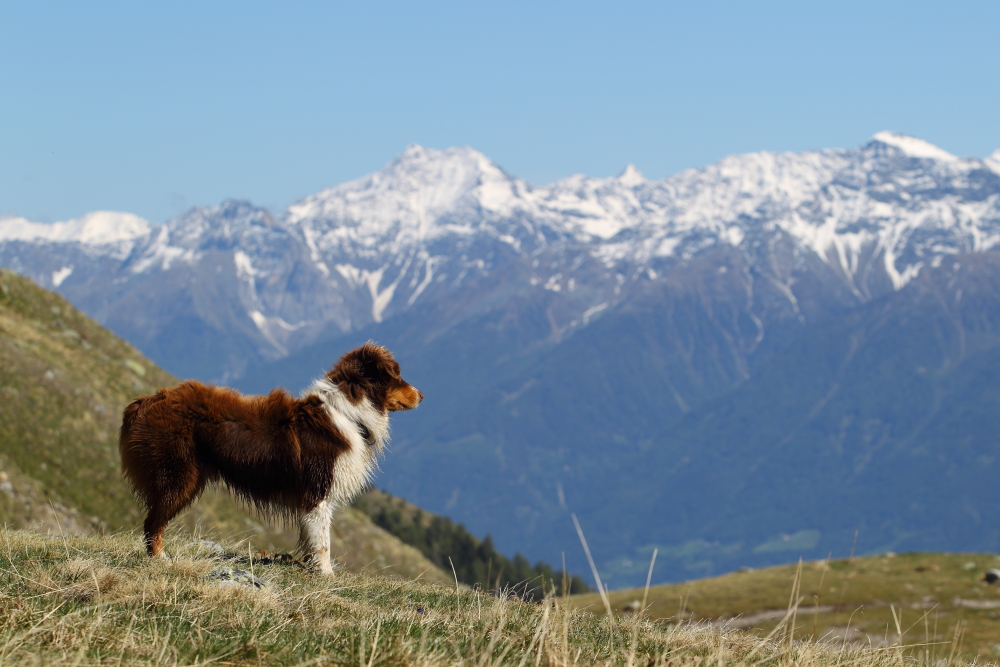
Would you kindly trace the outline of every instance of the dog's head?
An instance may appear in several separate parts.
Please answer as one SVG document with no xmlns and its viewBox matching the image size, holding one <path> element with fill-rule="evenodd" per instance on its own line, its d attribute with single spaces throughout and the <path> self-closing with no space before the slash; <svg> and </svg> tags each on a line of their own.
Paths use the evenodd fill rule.
<svg viewBox="0 0 1000 667">
<path fill-rule="evenodd" d="M 414 409 L 423 399 L 423 394 L 401 378 L 399 365 L 387 349 L 370 341 L 345 354 L 327 375 L 329 381 L 337 385 L 354 405 L 367 398 L 375 408 L 383 412 Z"/>
</svg>

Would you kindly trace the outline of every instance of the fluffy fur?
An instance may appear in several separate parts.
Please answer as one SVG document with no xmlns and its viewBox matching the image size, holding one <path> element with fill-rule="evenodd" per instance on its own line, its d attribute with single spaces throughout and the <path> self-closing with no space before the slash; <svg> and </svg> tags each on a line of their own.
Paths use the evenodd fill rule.
<svg viewBox="0 0 1000 667">
<path fill-rule="evenodd" d="M 134 400 L 124 411 L 119 443 L 123 474 L 149 512 L 143 526 L 148 555 L 163 557 L 163 533 L 169 521 L 196 499 L 209 483 L 222 482 L 239 497 L 263 513 L 298 518 L 300 529 L 300 553 L 318 572 L 331 573 L 330 524 L 335 510 L 351 501 L 364 487 L 389 439 L 388 412 L 415 408 L 424 396 L 401 378 L 399 366 L 387 349 L 370 342 L 344 355 L 326 376 L 314 382 L 298 400 L 279 388 L 264 396 L 244 396 L 233 390 L 190 381 Z"/>
</svg>

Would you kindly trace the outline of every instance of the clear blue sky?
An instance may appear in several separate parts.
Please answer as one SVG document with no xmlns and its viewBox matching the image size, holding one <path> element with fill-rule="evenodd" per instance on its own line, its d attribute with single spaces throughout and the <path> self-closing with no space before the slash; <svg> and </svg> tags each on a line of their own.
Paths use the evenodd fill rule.
<svg viewBox="0 0 1000 667">
<path fill-rule="evenodd" d="M 0 212 L 42 220 L 67 219 L 97 209 L 132 211 L 157 223 L 193 205 L 210 205 L 234 196 L 279 209 L 302 196 L 377 169 L 413 142 L 436 148 L 469 144 L 510 172 L 540 185 L 573 173 L 608 177 L 631 162 L 653 179 L 739 152 L 857 146 L 883 128 L 919 136 L 959 155 L 986 156 L 1000 145 L 1000 2 L 988 2 L 541 2 L 269 3 L 247 2 L 0 2 Z"/>
</svg>

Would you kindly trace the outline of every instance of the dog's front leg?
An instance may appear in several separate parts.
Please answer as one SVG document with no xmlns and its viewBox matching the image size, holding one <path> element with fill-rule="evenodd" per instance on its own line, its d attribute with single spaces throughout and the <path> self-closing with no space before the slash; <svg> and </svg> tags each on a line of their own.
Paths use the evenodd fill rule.
<svg viewBox="0 0 1000 667">
<path fill-rule="evenodd" d="M 333 574 L 330 549 L 330 534 L 333 509 L 329 501 L 323 500 L 313 509 L 300 515 L 300 526 L 299 549 L 304 561 L 315 571 L 324 574 Z"/>
</svg>

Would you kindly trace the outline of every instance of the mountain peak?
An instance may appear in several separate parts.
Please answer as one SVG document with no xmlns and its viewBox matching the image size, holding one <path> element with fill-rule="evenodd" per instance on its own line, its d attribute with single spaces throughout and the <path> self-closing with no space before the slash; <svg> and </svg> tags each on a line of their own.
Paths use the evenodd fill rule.
<svg viewBox="0 0 1000 667">
<path fill-rule="evenodd" d="M 407 148 L 382 169 L 383 171 L 397 165 L 453 164 L 462 163 L 484 167 L 490 166 L 497 168 L 484 154 L 468 146 L 454 147 L 443 149 L 437 149 L 425 147 L 418 144 L 410 144 Z"/>
<path fill-rule="evenodd" d="M 359 179 L 326 189 L 289 207 L 286 220 L 292 223 L 309 218 L 337 221 L 341 225 L 348 222 L 366 235 L 388 233 L 398 227 L 417 230 L 420 237 L 431 233 L 435 222 L 442 213 L 466 205 L 476 209 L 505 210 L 514 196 L 515 180 L 480 152 L 468 147 L 437 149 L 412 144 L 379 171 Z"/>
<path fill-rule="evenodd" d="M 997 174 L 1000 174 L 1000 149 L 997 149 L 983 160 L 984 163 Z"/>
<path fill-rule="evenodd" d="M 872 137 L 871 141 L 884 144 L 893 147 L 910 157 L 951 161 L 958 159 L 954 155 L 924 140 L 914 137 L 889 131 L 882 131 Z"/>
<path fill-rule="evenodd" d="M 628 187 L 634 187 L 642 184 L 646 182 L 644 175 L 632 164 L 628 164 L 616 177 L 619 182 Z"/>
</svg>

